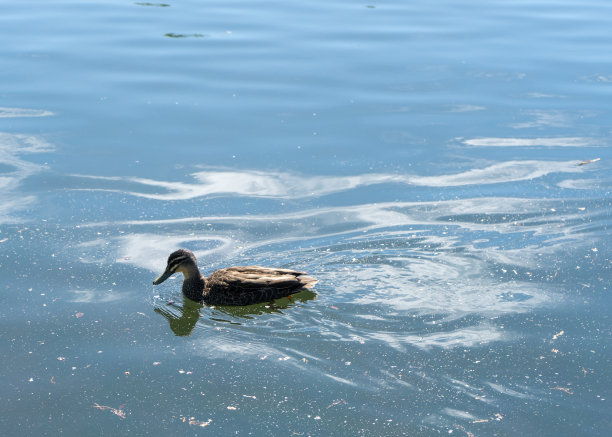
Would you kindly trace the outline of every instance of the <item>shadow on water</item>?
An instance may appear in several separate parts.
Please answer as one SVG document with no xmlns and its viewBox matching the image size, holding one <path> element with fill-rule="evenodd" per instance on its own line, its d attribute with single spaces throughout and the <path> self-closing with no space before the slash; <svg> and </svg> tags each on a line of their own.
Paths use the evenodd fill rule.
<svg viewBox="0 0 612 437">
<path fill-rule="evenodd" d="M 210 307 L 211 311 L 209 315 L 210 320 L 237 325 L 242 324 L 235 319 L 253 319 L 253 316 L 276 313 L 283 314 L 283 311 L 292 307 L 297 303 L 304 303 L 308 301 L 316 299 L 316 293 L 305 289 L 288 297 L 277 299 L 271 302 L 244 306 L 218 306 Z M 155 312 L 163 316 L 169 322 L 170 328 L 176 336 L 190 336 L 202 315 L 201 311 L 204 305 L 187 298 L 183 298 L 183 305 L 182 307 L 171 302 L 163 306 L 159 306 L 154 309 Z"/>
</svg>

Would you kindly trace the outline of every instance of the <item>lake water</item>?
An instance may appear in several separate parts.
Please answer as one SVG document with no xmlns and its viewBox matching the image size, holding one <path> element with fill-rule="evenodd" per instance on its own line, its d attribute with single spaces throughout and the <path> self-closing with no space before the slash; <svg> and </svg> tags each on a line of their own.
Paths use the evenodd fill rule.
<svg viewBox="0 0 612 437">
<path fill-rule="evenodd" d="M 4 2 L 0 16 L 0 187 L 1 356 L 0 419 L 4 435 L 313 435 L 606 436 L 612 428 L 611 255 L 612 6 L 609 1 L 377 1 L 170 1 L 166 3 L 103 0 L 28 1 Z M 304 269 L 320 280 L 314 290 L 272 303 L 237 308 L 200 306 L 182 298 L 179 277 L 154 288 L 151 281 L 163 271 L 168 254 L 181 246 L 194 251 L 205 274 L 223 266 L 253 264 Z"/>
</svg>

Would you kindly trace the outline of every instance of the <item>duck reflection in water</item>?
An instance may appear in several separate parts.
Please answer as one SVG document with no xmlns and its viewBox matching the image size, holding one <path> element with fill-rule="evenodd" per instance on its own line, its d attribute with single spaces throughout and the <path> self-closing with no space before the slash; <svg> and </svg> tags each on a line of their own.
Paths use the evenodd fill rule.
<svg viewBox="0 0 612 437">
<path fill-rule="evenodd" d="M 235 319 L 251 319 L 257 315 L 276 313 L 282 314 L 282 310 L 288 309 L 297 303 L 302 303 L 316 299 L 316 294 L 309 290 L 305 289 L 288 297 L 277 299 L 272 302 L 243 306 L 220 306 L 210 307 L 211 310 L 209 316 L 210 320 L 217 322 L 221 322 L 233 324 L 241 324 Z M 184 297 L 182 307 L 173 303 L 162 307 L 155 308 L 154 311 L 167 319 L 171 329 L 176 336 L 190 336 L 202 314 L 201 310 L 205 305 Z"/>
</svg>

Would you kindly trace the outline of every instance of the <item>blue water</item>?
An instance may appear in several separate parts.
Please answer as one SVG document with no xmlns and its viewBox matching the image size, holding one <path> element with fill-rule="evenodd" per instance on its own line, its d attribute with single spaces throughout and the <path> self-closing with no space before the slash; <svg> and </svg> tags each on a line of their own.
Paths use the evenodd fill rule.
<svg viewBox="0 0 612 437">
<path fill-rule="evenodd" d="M 604 1 L 321 1 L 309 2 L 173 1 L 166 3 L 73 0 L 4 2 L 0 10 L 0 296 L 0 423 L 6 435 L 323 435 L 607 436 L 612 428 L 611 396 L 611 186 L 612 4 Z M 303 269 L 320 280 L 314 290 L 271 303 L 239 308 L 201 306 L 182 298 L 179 277 L 154 288 L 150 283 L 164 268 L 168 253 L 182 246 L 194 251 L 205 274 L 229 265 L 254 264 Z"/>
</svg>

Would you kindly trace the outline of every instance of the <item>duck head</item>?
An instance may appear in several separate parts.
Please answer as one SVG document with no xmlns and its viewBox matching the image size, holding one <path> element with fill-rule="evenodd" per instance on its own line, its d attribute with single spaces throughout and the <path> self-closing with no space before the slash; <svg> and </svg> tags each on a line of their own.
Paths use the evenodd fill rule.
<svg viewBox="0 0 612 437">
<path fill-rule="evenodd" d="M 196 259 L 194 255 L 191 251 L 184 249 L 180 249 L 169 255 L 165 271 L 157 278 L 153 281 L 153 285 L 158 285 L 165 281 L 169 277 L 173 274 L 178 272 L 183 273 L 185 279 L 189 279 L 193 277 L 199 277 L 200 273 L 198 268 Z"/>
</svg>

